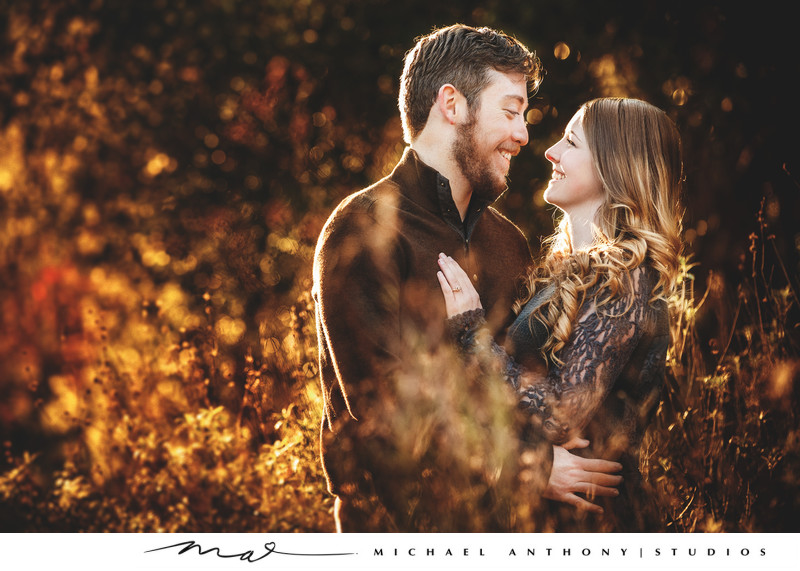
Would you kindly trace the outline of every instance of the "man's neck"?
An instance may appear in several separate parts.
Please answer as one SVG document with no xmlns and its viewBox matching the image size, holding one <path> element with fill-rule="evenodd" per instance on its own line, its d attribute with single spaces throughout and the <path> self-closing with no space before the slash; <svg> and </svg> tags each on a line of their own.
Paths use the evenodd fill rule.
<svg viewBox="0 0 800 571">
<path fill-rule="evenodd" d="M 472 188 L 463 175 L 460 168 L 452 158 L 449 144 L 441 141 L 428 141 L 424 132 L 410 145 L 421 161 L 438 172 L 449 181 L 453 199 L 462 221 L 465 219 L 472 194 Z"/>
</svg>

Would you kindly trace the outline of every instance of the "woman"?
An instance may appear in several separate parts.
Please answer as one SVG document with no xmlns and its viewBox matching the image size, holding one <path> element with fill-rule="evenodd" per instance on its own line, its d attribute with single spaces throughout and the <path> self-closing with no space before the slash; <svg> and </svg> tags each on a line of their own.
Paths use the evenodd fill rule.
<svg viewBox="0 0 800 571">
<path fill-rule="evenodd" d="M 618 461 L 624 466 L 620 497 L 607 501 L 602 529 L 641 531 L 647 526 L 646 496 L 638 466 L 638 448 L 663 383 L 669 336 L 667 298 L 675 284 L 681 245 L 679 199 L 682 178 L 681 143 L 675 124 L 659 108 L 635 99 L 604 98 L 586 102 L 571 120 L 562 138 L 544 153 L 554 169 L 543 198 L 564 213 L 558 229 L 549 240 L 545 260 L 528 276 L 529 295 L 517 305 L 518 317 L 509 329 L 505 352 L 490 340 L 484 349 L 478 333 L 484 320 L 479 298 L 466 273 L 450 258 L 441 254 L 439 278 L 451 324 L 461 349 L 470 352 L 491 351 L 496 365 L 520 396 L 520 407 L 529 413 L 530 429 L 539 430 L 555 445 L 579 436 L 590 439 L 592 457 Z"/>
</svg>

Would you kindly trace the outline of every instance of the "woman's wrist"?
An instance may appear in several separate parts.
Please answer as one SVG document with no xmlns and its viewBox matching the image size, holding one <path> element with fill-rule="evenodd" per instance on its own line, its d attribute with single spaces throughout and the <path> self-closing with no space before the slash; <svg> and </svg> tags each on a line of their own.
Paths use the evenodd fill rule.
<svg viewBox="0 0 800 571">
<path fill-rule="evenodd" d="M 461 351 L 468 352 L 474 347 L 476 332 L 486 323 L 485 316 L 485 312 L 483 308 L 476 308 L 458 314 L 448 318 L 447 322 L 450 335 Z"/>
</svg>

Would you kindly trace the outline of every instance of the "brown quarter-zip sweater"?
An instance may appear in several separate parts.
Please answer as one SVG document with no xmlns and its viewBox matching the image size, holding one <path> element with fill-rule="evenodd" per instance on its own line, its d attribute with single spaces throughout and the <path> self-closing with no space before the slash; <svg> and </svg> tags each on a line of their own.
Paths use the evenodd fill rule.
<svg viewBox="0 0 800 571">
<path fill-rule="evenodd" d="M 518 228 L 488 204 L 473 197 L 463 222 L 456 208 L 447 179 L 421 161 L 409 147 L 390 176 L 344 199 L 327 221 L 318 241 L 314 264 L 314 284 L 321 381 L 325 408 L 321 431 L 321 454 L 330 492 L 348 497 L 368 492 L 390 505 L 395 497 L 406 497 L 399 488 L 416 486 L 424 468 L 416 461 L 431 451 L 418 451 L 409 457 L 398 442 L 398 421 L 426 413 L 406 407 L 414 392 L 438 381 L 433 360 L 447 337 L 445 305 L 436 274 L 440 251 L 453 257 L 471 277 L 486 310 L 487 324 L 494 335 L 500 335 L 513 319 L 512 304 L 519 295 L 523 277 L 532 262 L 527 240 Z M 402 512 L 406 506 L 388 507 Z"/>
</svg>

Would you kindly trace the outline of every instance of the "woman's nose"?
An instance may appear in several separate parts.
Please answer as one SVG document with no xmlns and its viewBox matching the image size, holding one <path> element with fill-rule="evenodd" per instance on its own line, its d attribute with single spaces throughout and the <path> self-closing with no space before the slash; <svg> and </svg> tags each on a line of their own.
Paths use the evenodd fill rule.
<svg viewBox="0 0 800 571">
<path fill-rule="evenodd" d="M 545 152 L 545 158 L 552 163 L 554 163 L 558 162 L 558 160 L 556 152 L 556 145 L 549 147 Z"/>
</svg>

